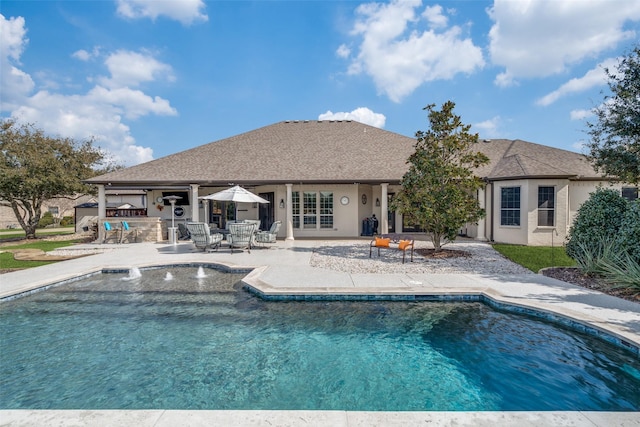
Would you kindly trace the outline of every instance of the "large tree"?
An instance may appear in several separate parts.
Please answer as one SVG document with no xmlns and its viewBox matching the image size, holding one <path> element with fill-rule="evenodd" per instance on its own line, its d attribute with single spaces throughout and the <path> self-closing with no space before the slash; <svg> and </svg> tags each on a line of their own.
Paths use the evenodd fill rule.
<svg viewBox="0 0 640 427">
<path fill-rule="evenodd" d="M 43 201 L 56 197 L 72 197 L 78 193 L 89 193 L 93 190 L 81 181 L 93 176 L 98 172 L 94 168 L 101 165 L 104 159 L 104 153 L 92 146 L 92 141 L 79 143 L 67 138 L 56 138 L 48 136 L 41 130 L 30 124 L 18 124 L 12 120 L 7 120 L 1 123 L 0 132 L 0 204 L 11 207 L 27 238 L 35 238 L 36 228 L 41 217 Z"/>
<path fill-rule="evenodd" d="M 440 251 L 443 245 L 456 239 L 459 229 L 467 223 L 476 222 L 485 215 L 476 197 L 476 190 L 484 185 L 483 181 L 473 173 L 473 169 L 487 163 L 489 159 L 482 153 L 473 151 L 474 146 L 478 141 L 478 135 L 469 133 L 471 126 L 463 124 L 460 117 L 453 113 L 455 103 L 448 101 L 442 105 L 441 111 L 435 110 L 435 103 L 423 108 L 427 110 L 430 127 L 429 131 L 417 131 L 416 136 L 415 152 L 408 159 L 410 167 L 403 177 L 401 190 L 391 205 L 410 222 L 417 225 L 430 234 L 435 250 Z"/>
<path fill-rule="evenodd" d="M 615 71 L 605 69 L 608 79 L 608 84 L 611 94 L 605 96 L 602 104 L 593 110 L 596 120 L 587 123 L 590 140 L 586 145 L 590 152 L 589 157 L 597 170 L 626 182 L 633 183 L 640 183 L 640 45 L 637 45 L 631 53 L 621 59 L 617 66 Z"/>
</svg>

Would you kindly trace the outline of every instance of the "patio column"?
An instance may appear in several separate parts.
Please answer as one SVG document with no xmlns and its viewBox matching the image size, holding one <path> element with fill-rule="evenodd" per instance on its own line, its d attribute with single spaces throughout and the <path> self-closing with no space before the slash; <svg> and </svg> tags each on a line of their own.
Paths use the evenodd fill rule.
<svg viewBox="0 0 640 427">
<path fill-rule="evenodd" d="M 380 217 L 381 225 L 381 234 L 388 234 L 389 230 L 388 217 L 388 183 L 381 183 L 381 219 Z"/>
<path fill-rule="evenodd" d="M 98 229 L 98 241 L 102 242 L 104 239 L 104 229 L 101 225 L 101 220 L 104 220 L 106 217 L 106 200 L 105 185 L 98 185 L 98 225 L 97 223 Z"/>
<path fill-rule="evenodd" d="M 487 217 L 485 214 L 485 217 L 480 219 L 478 222 L 477 236 L 476 236 L 475 240 L 483 241 L 487 241 L 485 226 Z M 485 191 L 484 187 L 478 190 L 477 195 L 478 200 L 480 208 L 485 209 L 486 202 L 485 201 Z"/>
<path fill-rule="evenodd" d="M 286 204 L 286 240 L 290 241 L 294 240 L 293 231 L 293 220 L 292 197 L 292 184 L 287 183 L 286 186 L 287 192 L 286 199 L 287 197 Z"/>
<path fill-rule="evenodd" d="M 198 193 L 199 185 L 197 184 L 190 184 L 191 194 L 191 199 L 192 213 L 191 218 L 192 216 L 192 222 L 199 222 L 199 204 Z"/>
</svg>

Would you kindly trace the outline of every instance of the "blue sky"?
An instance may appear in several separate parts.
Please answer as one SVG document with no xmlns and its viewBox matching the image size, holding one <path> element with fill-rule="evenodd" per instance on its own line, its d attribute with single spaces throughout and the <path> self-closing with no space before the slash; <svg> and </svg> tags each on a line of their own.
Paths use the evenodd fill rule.
<svg viewBox="0 0 640 427">
<path fill-rule="evenodd" d="M 429 126 L 423 106 L 454 100 L 457 114 L 483 138 L 520 139 L 580 152 L 589 111 L 600 103 L 607 88 L 603 66 L 614 70 L 618 59 L 638 43 L 640 30 L 640 2 L 628 0 L 559 0 L 429 1 L 409 0 L 385 2 L 333 1 L 225 1 L 180 0 L 52 1 L 3 0 L 0 6 L 0 115 L 33 124 L 51 134 L 82 140 L 92 138 L 120 164 L 133 165 L 285 120 L 352 119 L 411 137 Z"/>
</svg>

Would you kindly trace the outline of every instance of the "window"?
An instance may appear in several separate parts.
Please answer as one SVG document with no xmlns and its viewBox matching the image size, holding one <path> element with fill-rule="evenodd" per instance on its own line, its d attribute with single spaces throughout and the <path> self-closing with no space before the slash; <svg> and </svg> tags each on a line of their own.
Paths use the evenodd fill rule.
<svg viewBox="0 0 640 427">
<path fill-rule="evenodd" d="M 53 217 L 57 217 L 59 214 L 59 207 L 55 206 L 52 206 L 48 208 L 48 212 L 50 212 L 51 213 Z"/>
<path fill-rule="evenodd" d="M 292 193 L 292 200 L 293 228 L 295 229 L 299 229 L 300 227 L 300 215 L 301 211 L 300 206 L 300 193 L 296 191 Z"/>
<path fill-rule="evenodd" d="M 538 188 L 538 226 L 547 227 L 552 227 L 556 224 L 554 222 L 555 214 L 554 204 L 555 196 L 555 187 L 542 186 Z"/>
<path fill-rule="evenodd" d="M 302 192 L 302 202 L 300 192 L 294 191 L 292 194 L 293 229 L 298 229 L 302 228 L 307 229 L 317 229 L 318 227 L 322 229 L 328 229 L 333 228 L 334 221 L 333 218 L 333 205 L 334 201 L 332 192 Z"/>
<path fill-rule="evenodd" d="M 503 187 L 501 190 L 501 226 L 520 226 L 520 187 Z"/>
<path fill-rule="evenodd" d="M 333 228 L 333 192 L 320 192 L 320 228 Z"/>
<path fill-rule="evenodd" d="M 316 192 L 303 192 L 303 226 L 306 230 L 310 228 L 315 229 L 317 221 L 317 208 L 316 204 L 317 196 Z"/>
<path fill-rule="evenodd" d="M 638 199 L 638 192 L 639 194 L 638 188 L 630 187 L 625 187 L 627 188 L 622 188 L 622 192 L 621 193 L 623 198 L 628 199 L 626 200 L 632 201 Z"/>
</svg>

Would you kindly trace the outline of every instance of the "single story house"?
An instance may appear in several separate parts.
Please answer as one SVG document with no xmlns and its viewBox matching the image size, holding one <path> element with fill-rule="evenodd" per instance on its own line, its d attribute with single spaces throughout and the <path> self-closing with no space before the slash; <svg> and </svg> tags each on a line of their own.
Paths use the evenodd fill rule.
<svg viewBox="0 0 640 427">
<path fill-rule="evenodd" d="M 354 237 L 361 235 L 363 220 L 375 215 L 379 222 L 378 233 L 420 233 L 418 229 L 388 207 L 400 188 L 401 179 L 408 168 L 407 160 L 414 151 L 415 139 L 353 121 L 324 121 L 307 120 L 281 122 L 180 152 L 152 161 L 89 179 L 99 190 L 99 218 L 106 218 L 105 191 L 144 190 L 148 198 L 147 220 L 158 221 L 165 225 L 173 221 L 203 221 L 222 228 L 230 219 L 260 219 L 263 229 L 278 219 L 283 223 L 279 237 L 289 239 L 310 237 L 315 238 Z M 520 140 L 484 139 L 475 148 L 488 156 L 491 162 L 475 171 L 487 184 L 476 195 L 488 215 L 477 224 L 468 224 L 460 232 L 475 239 L 526 245 L 561 245 L 579 207 L 599 185 L 610 185 L 609 181 L 596 173 L 584 155 Z M 199 199 L 232 185 L 240 185 L 268 200 L 270 204 L 241 204 L 236 208 L 227 203 Z M 181 197 L 173 214 L 164 197 L 172 193 Z"/>
</svg>

